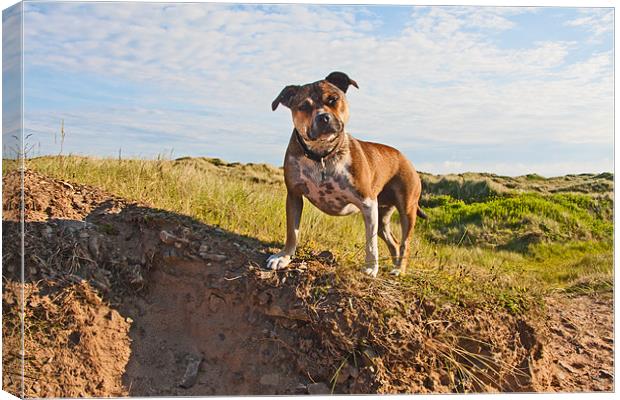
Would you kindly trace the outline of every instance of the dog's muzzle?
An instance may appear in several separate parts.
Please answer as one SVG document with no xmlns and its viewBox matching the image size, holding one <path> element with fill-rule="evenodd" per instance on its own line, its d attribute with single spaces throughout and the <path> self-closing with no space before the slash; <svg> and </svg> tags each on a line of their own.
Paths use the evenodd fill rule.
<svg viewBox="0 0 620 400">
<path fill-rule="evenodd" d="M 310 140 L 315 140 L 320 138 L 321 136 L 340 132 L 343 128 L 343 125 L 338 118 L 335 118 L 332 114 L 328 113 L 321 113 L 316 115 L 314 119 L 310 130 L 308 135 Z"/>
</svg>

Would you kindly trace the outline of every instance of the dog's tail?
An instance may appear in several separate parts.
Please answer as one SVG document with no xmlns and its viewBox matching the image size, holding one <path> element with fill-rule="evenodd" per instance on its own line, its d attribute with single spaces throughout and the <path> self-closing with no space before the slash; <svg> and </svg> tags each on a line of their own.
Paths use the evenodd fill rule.
<svg viewBox="0 0 620 400">
<path fill-rule="evenodd" d="M 417 210 L 417 216 L 423 219 L 428 219 L 428 216 L 418 205 Z"/>
</svg>

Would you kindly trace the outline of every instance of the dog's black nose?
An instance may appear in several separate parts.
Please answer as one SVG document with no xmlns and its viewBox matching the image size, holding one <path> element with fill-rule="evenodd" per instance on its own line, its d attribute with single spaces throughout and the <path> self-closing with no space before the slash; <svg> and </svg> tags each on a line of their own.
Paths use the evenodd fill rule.
<svg viewBox="0 0 620 400">
<path fill-rule="evenodd" d="M 331 119 L 331 114 L 327 113 L 321 113 L 316 116 L 316 122 L 323 125 L 330 123 Z"/>
</svg>

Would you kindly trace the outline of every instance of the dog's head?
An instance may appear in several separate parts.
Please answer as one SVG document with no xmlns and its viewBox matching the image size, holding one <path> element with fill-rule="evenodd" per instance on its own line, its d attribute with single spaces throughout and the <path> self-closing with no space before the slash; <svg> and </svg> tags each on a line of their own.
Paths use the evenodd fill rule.
<svg viewBox="0 0 620 400">
<path fill-rule="evenodd" d="M 332 72 L 323 80 L 303 85 L 290 85 L 285 87 L 272 103 L 272 110 L 274 110 L 281 104 L 291 109 L 293 122 L 296 129 L 305 140 L 313 141 L 318 140 L 330 140 L 344 132 L 344 125 L 348 122 L 349 112 L 345 94 L 350 84 L 358 88 L 357 83 L 342 72 Z"/>
</svg>

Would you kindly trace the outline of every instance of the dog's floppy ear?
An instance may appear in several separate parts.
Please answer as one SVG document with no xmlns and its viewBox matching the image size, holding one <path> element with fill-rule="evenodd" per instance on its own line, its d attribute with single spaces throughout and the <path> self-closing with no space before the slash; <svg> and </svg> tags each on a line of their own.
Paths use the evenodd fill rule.
<svg viewBox="0 0 620 400">
<path fill-rule="evenodd" d="M 297 93 L 300 87 L 301 86 L 295 85 L 289 85 L 284 88 L 271 104 L 273 112 L 275 111 L 280 103 L 289 108 L 291 107 L 290 102 Z"/>
<path fill-rule="evenodd" d="M 344 92 L 346 93 L 347 89 L 348 89 L 349 85 L 353 85 L 355 87 L 359 89 L 358 84 L 353 80 L 348 77 L 348 75 L 342 72 L 335 71 L 330 74 L 324 79 L 334 85 Z"/>
</svg>

